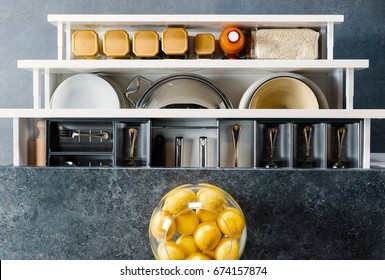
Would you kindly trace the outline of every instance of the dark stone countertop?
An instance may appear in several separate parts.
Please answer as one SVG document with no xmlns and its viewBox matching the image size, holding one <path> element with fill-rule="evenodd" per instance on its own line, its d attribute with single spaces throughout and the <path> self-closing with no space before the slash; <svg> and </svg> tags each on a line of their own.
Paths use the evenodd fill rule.
<svg viewBox="0 0 385 280">
<path fill-rule="evenodd" d="M 220 186 L 235 198 L 246 214 L 248 238 L 242 259 L 385 259 L 385 170 L 311 170 L 217 169 L 98 169 L 76 168 L 8 168 L 0 168 L 0 259 L 153 259 L 148 237 L 148 223 L 155 205 L 170 189 L 185 183 L 207 182 Z"/>
</svg>

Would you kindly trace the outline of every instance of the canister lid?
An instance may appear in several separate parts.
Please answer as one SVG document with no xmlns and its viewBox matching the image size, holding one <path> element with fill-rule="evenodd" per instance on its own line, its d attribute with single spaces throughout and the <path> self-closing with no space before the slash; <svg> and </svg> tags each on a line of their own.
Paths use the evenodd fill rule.
<svg viewBox="0 0 385 280">
<path fill-rule="evenodd" d="M 165 54 L 170 55 L 182 55 L 186 53 L 188 49 L 188 35 L 187 31 L 183 28 L 166 28 L 163 32 L 162 45 L 162 49 Z"/>
<path fill-rule="evenodd" d="M 141 57 L 155 57 L 159 52 L 159 36 L 156 31 L 150 30 L 139 30 L 137 31 L 136 31 L 133 37 L 133 52 L 136 56 Z"/>
<path fill-rule="evenodd" d="M 196 54 L 201 55 L 210 55 L 214 53 L 215 51 L 215 39 L 213 35 L 211 34 L 197 34 L 195 37 L 195 41 L 194 46 L 195 44 L 195 50 Z"/>
<path fill-rule="evenodd" d="M 72 49 L 73 53 L 77 56 L 88 57 L 92 57 L 97 55 L 99 51 L 98 42 L 98 34 L 93 30 L 77 30 L 73 33 L 72 38 Z"/>
<path fill-rule="evenodd" d="M 130 49 L 129 34 L 124 30 L 109 30 L 104 33 L 103 46 L 103 51 L 105 55 L 112 57 L 124 57 L 128 55 L 130 51 Z"/>
</svg>

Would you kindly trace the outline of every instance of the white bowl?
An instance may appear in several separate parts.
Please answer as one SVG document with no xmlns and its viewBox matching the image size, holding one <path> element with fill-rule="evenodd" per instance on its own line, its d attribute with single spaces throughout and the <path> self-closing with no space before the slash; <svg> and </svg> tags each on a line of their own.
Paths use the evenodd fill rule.
<svg viewBox="0 0 385 280">
<path fill-rule="evenodd" d="M 289 73 L 284 72 L 280 73 L 276 73 L 268 75 L 256 81 L 251 85 L 249 87 L 245 92 L 242 97 L 239 104 L 238 108 L 243 109 L 250 109 L 250 102 L 252 98 L 258 89 L 260 87 L 264 84 L 270 80 L 277 78 L 281 78 L 285 77 L 294 78 L 301 81 L 307 85 L 312 91 L 318 101 L 319 109 L 328 109 L 329 107 L 328 103 L 323 93 L 319 87 L 315 83 L 309 79 L 301 75 L 294 73 Z"/>
<path fill-rule="evenodd" d="M 311 88 L 301 81 L 297 79 L 289 77 L 277 77 L 266 82 L 257 89 L 251 99 L 249 105 L 249 109 L 319 109 L 318 101 Z"/>
</svg>

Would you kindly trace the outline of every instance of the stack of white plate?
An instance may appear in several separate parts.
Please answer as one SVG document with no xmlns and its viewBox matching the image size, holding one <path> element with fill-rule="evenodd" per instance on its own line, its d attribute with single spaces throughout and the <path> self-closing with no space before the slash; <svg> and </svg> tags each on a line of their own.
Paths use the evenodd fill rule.
<svg viewBox="0 0 385 280">
<path fill-rule="evenodd" d="M 254 82 L 245 92 L 241 99 L 239 106 L 240 109 L 329 109 L 328 103 L 323 93 L 317 85 L 309 79 L 301 75 L 293 73 L 276 73 L 274 74 L 268 75 Z"/>
<path fill-rule="evenodd" d="M 57 87 L 50 100 L 50 107 L 57 109 L 116 109 L 129 107 L 129 103 L 125 97 L 123 91 L 117 83 L 106 77 L 100 76 L 93 74 L 77 74 L 66 79 Z"/>
</svg>

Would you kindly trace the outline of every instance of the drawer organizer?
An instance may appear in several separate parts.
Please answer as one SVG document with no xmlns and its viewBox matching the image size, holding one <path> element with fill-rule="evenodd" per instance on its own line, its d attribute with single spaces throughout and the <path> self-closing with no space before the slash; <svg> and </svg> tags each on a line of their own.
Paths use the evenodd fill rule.
<svg viewBox="0 0 385 280">
<path fill-rule="evenodd" d="M 274 168 L 337 168 L 336 164 L 340 164 L 339 168 L 357 168 L 362 167 L 362 138 L 363 122 L 359 120 L 340 121 L 300 120 L 279 121 L 275 120 L 207 120 L 203 123 L 192 120 L 173 121 L 160 119 L 154 120 L 131 120 L 107 121 L 93 120 L 81 121 L 65 120 L 47 120 L 47 162 L 49 166 L 130 167 L 251 167 Z M 179 147 L 178 140 L 183 142 Z"/>
</svg>

